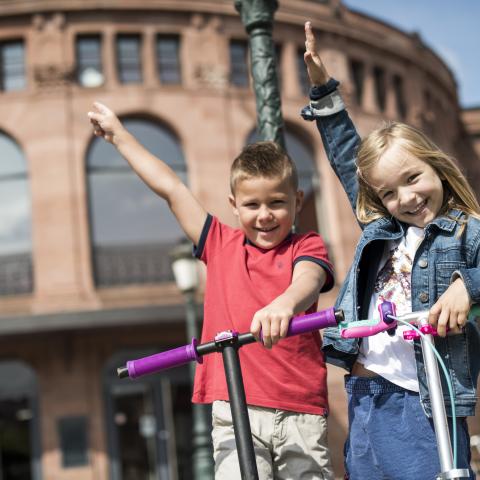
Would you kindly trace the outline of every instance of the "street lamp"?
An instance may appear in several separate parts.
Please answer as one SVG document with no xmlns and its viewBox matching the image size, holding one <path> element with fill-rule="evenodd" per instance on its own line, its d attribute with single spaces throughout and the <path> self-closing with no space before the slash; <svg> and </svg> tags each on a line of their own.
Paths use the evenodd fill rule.
<svg viewBox="0 0 480 480">
<path fill-rule="evenodd" d="M 199 282 L 197 266 L 197 261 L 192 254 L 192 245 L 187 242 L 181 242 L 170 252 L 173 273 L 177 286 L 184 296 L 185 301 L 187 341 L 191 342 L 193 337 L 198 338 L 197 317 L 195 295 Z M 193 480 L 213 480 L 213 455 L 211 446 L 210 421 L 210 411 L 208 406 L 203 404 L 193 404 L 192 409 L 193 422 L 192 443 L 193 449 L 192 460 Z M 195 369 L 195 362 L 190 362 L 190 375 L 192 386 L 194 381 Z"/>
<path fill-rule="evenodd" d="M 279 86 L 276 68 L 275 51 L 272 35 L 274 14 L 278 7 L 278 0 L 235 0 L 234 4 L 236 9 L 240 14 L 241 19 L 249 36 L 252 77 L 253 77 L 257 111 L 257 130 L 262 140 L 272 140 L 285 148 L 284 132 Z"/>
</svg>

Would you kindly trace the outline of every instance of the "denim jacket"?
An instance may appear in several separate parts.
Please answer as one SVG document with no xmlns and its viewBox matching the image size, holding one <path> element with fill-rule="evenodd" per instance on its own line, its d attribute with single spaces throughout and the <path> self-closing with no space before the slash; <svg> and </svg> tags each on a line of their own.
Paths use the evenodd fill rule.
<svg viewBox="0 0 480 480">
<path fill-rule="evenodd" d="M 480 303 L 480 220 L 469 217 L 462 233 L 458 222 L 467 218 L 463 212 L 452 210 L 446 216 L 438 217 L 425 227 L 425 236 L 414 257 L 411 275 L 411 287 L 412 311 L 428 310 L 450 285 L 453 277 L 461 275 L 473 303 Z M 302 111 L 302 116 L 317 123 L 329 161 L 347 193 L 351 206 L 355 210 L 358 187 L 355 161 L 356 151 L 360 139 L 351 120 L 344 108 L 336 88 L 339 83 L 332 79 L 325 86 L 313 88 L 311 94 L 312 103 Z M 348 322 L 367 318 L 369 305 L 384 246 L 385 241 L 400 239 L 408 227 L 392 217 L 385 217 L 364 225 L 355 253 L 353 263 L 337 298 L 336 307 L 343 309 Z M 480 335 L 476 320 L 472 315 L 462 333 L 445 337 L 435 337 L 435 345 L 445 363 L 453 383 L 457 416 L 471 416 L 475 414 L 477 380 L 480 367 Z M 329 328 L 324 331 L 324 353 L 328 362 L 350 370 L 358 355 L 359 339 L 342 339 L 337 328 Z M 427 384 L 420 343 L 416 340 L 414 345 L 421 402 L 426 414 L 431 415 Z M 447 413 L 450 413 L 450 400 L 446 383 L 440 370 Z"/>
</svg>

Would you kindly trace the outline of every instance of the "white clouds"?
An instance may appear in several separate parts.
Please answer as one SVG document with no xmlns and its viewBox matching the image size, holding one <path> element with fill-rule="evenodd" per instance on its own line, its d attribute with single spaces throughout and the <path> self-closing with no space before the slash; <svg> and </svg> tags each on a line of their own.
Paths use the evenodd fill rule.
<svg viewBox="0 0 480 480">
<path fill-rule="evenodd" d="M 462 58 L 457 52 L 446 46 L 440 44 L 436 46 L 435 51 L 442 59 L 452 71 L 452 72 L 460 85 L 465 82 L 467 74 L 466 70 L 462 62 Z"/>
<path fill-rule="evenodd" d="M 418 31 L 426 44 L 440 56 L 451 69 L 457 81 L 462 105 L 480 105 L 480 63 L 477 59 L 478 55 L 477 51 L 480 44 L 480 30 L 477 24 L 480 17 L 480 3 L 476 0 L 461 0 L 457 2 L 432 0 L 395 2 L 380 0 L 344 0 L 345 4 L 368 15 L 382 19 L 402 29 L 407 32 Z"/>
</svg>

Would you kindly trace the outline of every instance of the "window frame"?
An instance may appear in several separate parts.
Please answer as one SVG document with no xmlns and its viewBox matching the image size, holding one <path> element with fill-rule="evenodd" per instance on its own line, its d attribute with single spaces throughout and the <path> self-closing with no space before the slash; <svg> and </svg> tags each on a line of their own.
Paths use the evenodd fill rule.
<svg viewBox="0 0 480 480">
<path fill-rule="evenodd" d="M 144 79 L 143 64 L 143 37 L 141 33 L 134 32 L 132 33 L 117 33 L 115 40 L 116 70 L 117 78 L 120 84 L 125 85 L 137 85 L 143 83 Z M 129 40 L 135 43 L 135 53 L 130 56 L 126 56 L 121 52 L 122 46 L 127 48 L 130 46 L 125 42 Z M 132 77 L 128 78 L 130 74 Z"/>
<path fill-rule="evenodd" d="M 102 86 L 105 82 L 105 78 L 103 60 L 103 49 L 104 43 L 102 33 L 91 33 L 78 33 L 75 37 L 75 71 L 77 84 L 85 88 L 89 88 L 90 86 L 85 84 L 82 80 L 82 75 L 84 71 L 91 68 L 102 77 L 102 82 L 95 86 Z M 98 46 L 98 56 L 94 58 L 95 61 L 90 61 L 90 59 L 84 57 L 85 61 L 83 61 L 80 52 L 80 43 L 86 40 L 98 40 L 97 44 Z"/>
<path fill-rule="evenodd" d="M 25 47 L 25 42 L 23 38 L 13 38 L 0 41 L 0 92 L 13 92 L 26 90 L 27 86 L 26 64 L 25 57 L 26 48 Z M 20 65 L 19 74 L 12 76 L 8 74 L 8 70 L 12 68 L 12 64 L 7 64 L 5 57 L 7 48 L 11 47 L 20 46 L 21 48 L 21 62 L 13 65 L 14 71 L 16 66 Z M 8 79 L 12 80 L 12 78 L 21 78 L 20 85 L 18 88 L 11 88 L 6 85 L 9 83 Z"/>
<path fill-rule="evenodd" d="M 13 165 L 18 167 L 12 171 L 4 173 L 0 173 L 0 188 L 5 186 L 7 182 L 21 182 L 26 186 L 23 192 L 25 195 L 25 200 L 28 204 L 28 216 L 26 219 L 29 223 L 28 239 L 22 237 L 22 240 L 28 240 L 25 251 L 12 251 L 4 253 L 0 253 L 0 263 L 3 267 L 0 271 L 0 297 L 15 295 L 32 294 L 34 290 L 33 259 L 32 244 L 32 225 L 31 196 L 28 169 L 28 164 L 23 151 L 20 146 L 12 136 L 5 132 L 0 130 L 0 137 L 10 144 L 10 147 L 16 151 L 15 155 L 19 155 L 17 161 L 21 159 L 21 163 Z"/>
<path fill-rule="evenodd" d="M 170 262 L 169 253 L 176 243 L 184 238 L 184 234 L 166 203 L 148 188 L 121 157 L 114 148 L 93 135 L 85 156 L 85 167 L 89 217 L 91 262 L 94 283 L 97 289 L 150 284 L 163 284 L 174 280 Z M 181 142 L 175 132 L 161 121 L 142 115 L 127 115 L 121 118 L 122 123 L 154 154 L 165 159 L 167 164 L 175 171 L 184 182 L 188 184 L 188 169 Z M 102 193 L 106 187 L 110 192 L 119 190 L 108 188 L 108 182 L 118 182 L 125 187 L 120 189 L 121 193 L 113 193 L 106 199 Z M 143 210 L 135 210 L 134 217 L 128 203 L 145 205 Z M 116 202 L 114 215 L 109 215 L 107 224 L 105 211 L 111 211 L 110 204 Z M 157 143 L 149 144 L 142 135 L 155 139 Z M 134 195 L 122 198 L 127 188 Z M 157 149 L 166 149 L 172 155 L 165 155 Z M 163 134 L 165 142 L 159 140 Z M 132 228 L 132 223 L 136 224 L 138 228 Z M 168 233 L 162 235 L 162 228 Z"/>
<path fill-rule="evenodd" d="M 155 36 L 155 59 L 157 75 L 162 85 L 182 85 L 182 72 L 180 56 L 181 46 L 181 37 L 177 34 L 160 34 L 160 33 Z M 165 58 L 161 52 L 161 42 L 163 41 L 167 42 L 172 40 L 174 47 L 174 58 L 172 57 Z M 172 71 L 175 78 L 172 80 L 168 78 Z"/>
<path fill-rule="evenodd" d="M 249 67 L 249 47 L 248 40 L 244 39 L 236 39 L 234 38 L 229 40 L 229 82 L 233 87 L 248 89 L 251 83 Z M 235 51 L 236 47 L 243 51 Z M 241 59 L 243 61 L 237 61 Z"/>
</svg>

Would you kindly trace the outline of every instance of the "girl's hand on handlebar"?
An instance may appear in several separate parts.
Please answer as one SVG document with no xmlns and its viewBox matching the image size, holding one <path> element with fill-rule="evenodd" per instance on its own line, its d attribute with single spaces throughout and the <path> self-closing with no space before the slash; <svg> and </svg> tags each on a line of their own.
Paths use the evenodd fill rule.
<svg viewBox="0 0 480 480">
<path fill-rule="evenodd" d="M 437 329 L 439 336 L 445 337 L 447 333 L 447 328 L 449 328 L 449 334 L 459 333 L 466 323 L 469 311 L 472 304 L 468 292 L 462 279 L 458 277 L 440 297 L 430 310 L 428 321 L 432 325 Z"/>
</svg>

